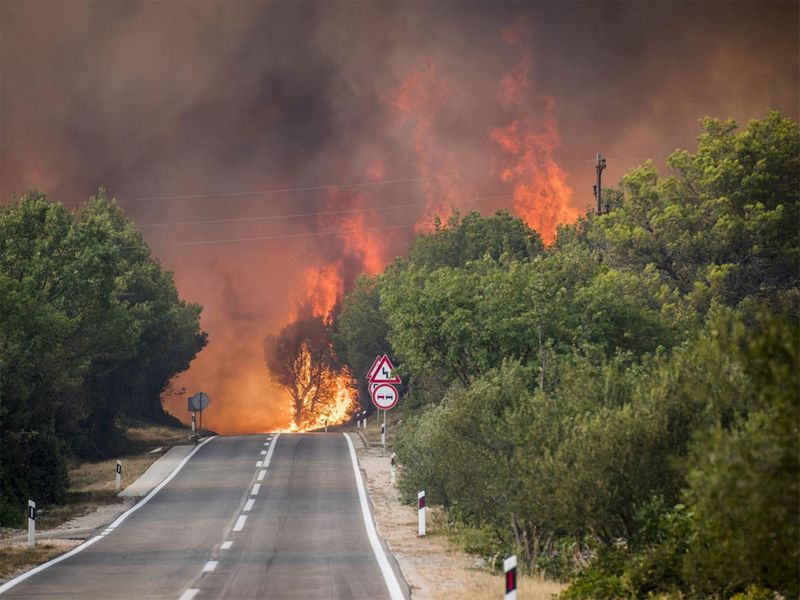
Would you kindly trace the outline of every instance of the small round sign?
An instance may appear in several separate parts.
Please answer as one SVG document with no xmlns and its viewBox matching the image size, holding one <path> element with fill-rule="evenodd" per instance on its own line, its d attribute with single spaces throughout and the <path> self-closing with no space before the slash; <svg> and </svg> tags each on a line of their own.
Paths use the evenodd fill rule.
<svg viewBox="0 0 800 600">
<path fill-rule="evenodd" d="M 396 388 L 390 384 L 381 384 L 373 389 L 371 393 L 373 404 L 378 408 L 384 410 L 388 410 L 392 408 L 397 404 L 399 396 Z"/>
</svg>

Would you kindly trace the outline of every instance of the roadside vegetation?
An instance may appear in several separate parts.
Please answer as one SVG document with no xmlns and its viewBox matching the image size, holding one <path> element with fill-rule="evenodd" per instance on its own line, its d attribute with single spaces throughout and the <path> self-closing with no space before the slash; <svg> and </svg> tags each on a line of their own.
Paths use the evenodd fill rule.
<svg viewBox="0 0 800 600">
<path fill-rule="evenodd" d="M 103 190 L 74 212 L 36 192 L 29 192 L 0 210 L 0 525 L 21 525 L 29 497 L 44 509 L 68 501 L 68 464 L 77 461 L 100 460 L 132 451 L 130 440 L 121 434 L 120 422 L 130 418 L 175 425 L 179 424 L 163 411 L 160 397 L 172 377 L 185 369 L 207 341 L 199 326 L 200 306 L 179 300 L 171 274 L 154 260 L 139 231 Z"/>
<path fill-rule="evenodd" d="M 704 118 L 696 152 L 677 151 L 668 158 L 669 174 L 662 175 L 649 163 L 630 171 L 615 189 L 603 190 L 609 213 L 588 215 L 561 230 L 549 248 L 521 221 L 501 212 L 489 217 L 455 214 L 418 238 L 410 252 L 374 278 L 362 277 L 344 301 L 333 328 L 334 348 L 361 380 L 377 352 L 390 351 L 405 381 L 396 449 L 401 469 L 399 487 L 409 502 L 424 488 L 429 503 L 440 506 L 467 549 L 500 565 L 504 556 L 515 552 L 531 571 L 571 583 L 562 598 L 796 598 L 800 592 L 800 339 L 800 127 L 774 112 L 740 130 L 734 123 Z"/>
</svg>

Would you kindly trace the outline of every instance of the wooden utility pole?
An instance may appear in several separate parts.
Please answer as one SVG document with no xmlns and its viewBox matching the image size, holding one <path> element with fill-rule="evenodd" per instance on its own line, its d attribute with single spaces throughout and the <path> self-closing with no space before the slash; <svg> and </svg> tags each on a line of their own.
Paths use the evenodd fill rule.
<svg viewBox="0 0 800 600">
<path fill-rule="evenodd" d="M 603 214 L 601 187 L 601 176 L 602 172 L 606 167 L 606 159 L 599 153 L 596 154 L 596 184 L 593 188 L 596 201 L 596 211 L 598 215 Z"/>
</svg>

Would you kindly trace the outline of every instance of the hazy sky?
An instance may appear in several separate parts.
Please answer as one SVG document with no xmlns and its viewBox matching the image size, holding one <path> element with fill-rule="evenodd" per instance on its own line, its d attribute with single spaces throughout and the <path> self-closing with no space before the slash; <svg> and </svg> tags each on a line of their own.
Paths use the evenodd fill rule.
<svg viewBox="0 0 800 600">
<path fill-rule="evenodd" d="M 699 116 L 732 117 L 743 124 L 773 108 L 798 119 L 798 2 L 448 3 L 209 3 L 13 2 L 0 2 L 0 199 L 33 187 L 63 201 L 76 204 L 104 185 L 140 225 L 185 298 L 202 303 L 211 344 L 179 384 L 209 392 L 213 402 L 206 423 L 223 431 L 246 431 L 286 424 L 289 404 L 268 382 L 260 347 L 263 337 L 280 329 L 308 302 L 320 311 L 363 270 L 374 272 L 407 247 L 416 226 L 453 207 L 490 211 L 503 206 L 524 217 L 548 239 L 556 222 L 570 219 L 592 203 L 593 157 L 598 150 L 609 157 L 605 180 L 612 185 L 626 170 L 650 157 L 659 165 L 674 148 L 693 148 Z M 176 413 L 184 419 L 184 400 L 173 400 Z"/>
</svg>

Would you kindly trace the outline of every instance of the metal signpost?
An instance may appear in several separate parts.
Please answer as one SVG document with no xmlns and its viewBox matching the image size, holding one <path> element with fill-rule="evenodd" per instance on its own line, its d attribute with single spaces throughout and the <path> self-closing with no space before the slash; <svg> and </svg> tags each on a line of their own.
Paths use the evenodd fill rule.
<svg viewBox="0 0 800 600">
<path fill-rule="evenodd" d="M 198 429 L 202 429 L 202 413 L 205 408 L 207 408 L 210 403 L 210 399 L 208 395 L 203 392 L 199 392 L 188 398 L 188 408 L 189 412 L 193 412 L 192 425 L 192 430 L 195 431 L 195 416 L 199 411 L 200 415 Z"/>
<path fill-rule="evenodd" d="M 386 354 L 376 358 L 368 374 L 368 379 L 370 386 L 370 392 L 373 404 L 383 413 L 383 424 L 381 428 L 381 441 L 384 451 L 386 447 L 387 432 L 386 421 L 386 412 L 395 406 L 399 399 L 399 394 L 395 385 L 403 382 L 396 373 L 393 365 Z"/>
</svg>

